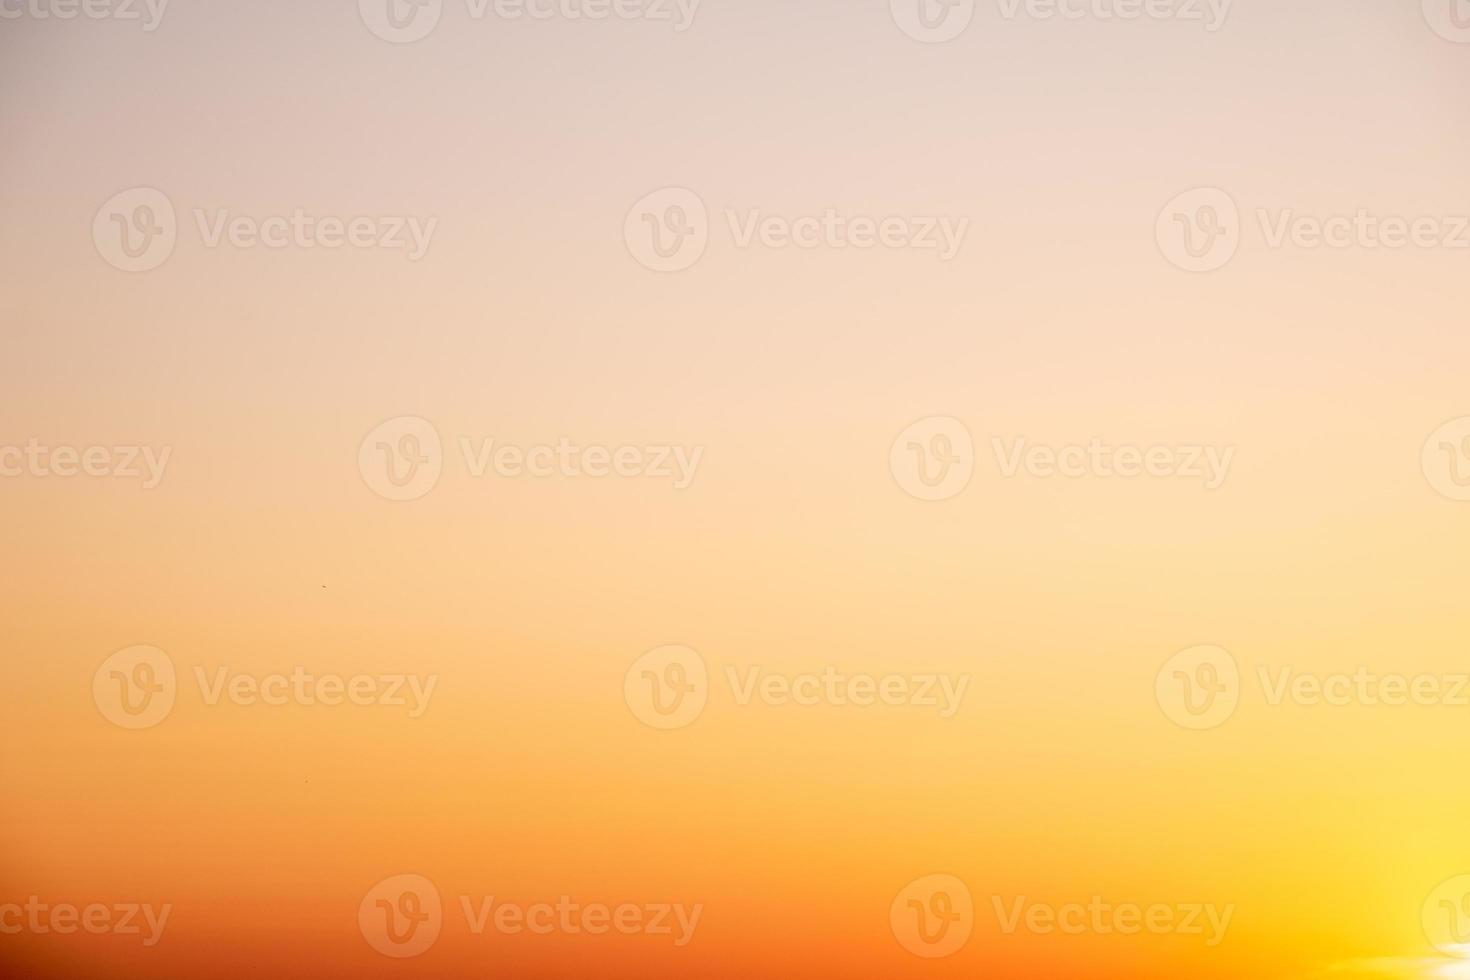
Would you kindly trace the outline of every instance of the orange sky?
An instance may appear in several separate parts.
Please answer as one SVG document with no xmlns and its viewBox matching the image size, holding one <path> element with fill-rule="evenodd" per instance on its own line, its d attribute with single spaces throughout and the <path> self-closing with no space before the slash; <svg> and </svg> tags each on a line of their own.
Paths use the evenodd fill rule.
<svg viewBox="0 0 1470 980">
<path fill-rule="evenodd" d="M 943 43 L 906 3 L 627 2 L 628 16 L 517 18 L 452 0 L 389 20 L 373 2 L 138 5 L 143 17 L 40 17 L 60 0 L 29 0 L 0 23 L 0 418 L 0 602 L 13 674 L 0 690 L 0 956 L 15 976 L 144 978 L 361 976 L 1314 978 L 1470 976 L 1470 853 L 1458 761 L 1465 720 L 1462 537 L 1470 523 L 1470 413 L 1459 222 L 1470 139 L 1457 103 L 1470 62 L 1450 9 L 1412 3 L 1230 3 L 1218 31 L 1183 16 L 1108 18 L 1123 0 L 1048 19 L 1023 4 L 960 4 Z M 1377 224 L 1433 219 L 1425 244 L 1316 246 L 1309 228 L 1363 213 Z M 563 901 L 593 912 L 534 930 Z"/>
</svg>

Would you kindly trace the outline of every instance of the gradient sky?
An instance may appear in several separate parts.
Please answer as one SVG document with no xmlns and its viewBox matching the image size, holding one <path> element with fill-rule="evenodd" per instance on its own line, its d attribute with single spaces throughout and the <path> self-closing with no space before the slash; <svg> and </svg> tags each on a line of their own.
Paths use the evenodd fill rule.
<svg viewBox="0 0 1470 980">
<path fill-rule="evenodd" d="M 0 19 L 0 444 L 171 447 L 164 480 L 0 477 L 0 605 L 12 675 L 0 694 L 0 902 L 170 903 L 168 932 L 154 948 L 120 935 L 0 934 L 0 963 L 33 977 L 409 976 L 1303 978 L 1470 976 L 1426 937 L 1420 913 L 1439 883 L 1470 872 L 1462 748 L 1470 707 L 1268 704 L 1257 671 L 1463 674 L 1466 504 L 1436 493 L 1419 460 L 1431 431 L 1470 412 L 1464 249 L 1271 248 L 1255 215 L 1468 215 L 1470 46 L 1437 37 L 1414 0 L 1237 0 L 1220 31 L 1178 21 L 1040 20 L 980 2 L 966 32 L 942 45 L 906 37 L 883 1 L 704 0 L 687 32 L 649 21 L 477 20 L 451 1 L 431 36 L 399 46 L 373 36 L 353 2 L 172 0 L 156 31 L 118 20 Z M 459 895 L 534 904 L 566 894 L 584 902 L 703 903 L 696 939 L 680 949 L 657 936 L 473 935 L 457 912 Z M 736 703 L 722 677 L 727 665 L 768 671 L 969 674 L 962 711 Z M 1228 480 L 1003 477 L 990 440 L 1235 447 Z M 458 439 L 703 448 L 697 480 L 472 477 Z M 833 209 L 846 215 L 967 217 L 964 247 L 947 263 L 925 250 L 737 247 L 725 211 L 795 218 Z M 291 214 L 435 217 L 430 251 L 206 248 L 192 213 Z M 204 702 L 193 670 L 437 675 L 429 710 Z M 1208 948 L 1196 936 L 1003 933 L 992 901 L 1086 902 L 1095 894 L 1113 902 L 1233 905 L 1225 941 Z M 1244 675 L 1238 710 L 1218 729 L 1182 730 L 1155 703 L 1155 674 L 1173 654 L 1203 643 L 1226 648 Z M 675 732 L 642 725 L 623 698 L 629 664 L 666 643 L 698 650 L 716 678 L 700 719 Z M 959 418 L 976 441 L 975 474 L 962 494 L 933 504 L 906 495 L 889 469 L 890 444 L 917 418 Z M 357 907 L 377 881 L 403 872 L 427 876 L 446 900 L 444 932 L 423 956 L 392 960 L 363 941 Z M 400 415 L 429 419 L 446 444 L 443 477 L 423 499 L 392 503 L 373 493 L 356 460 L 366 433 Z M 710 245 L 685 272 L 649 272 L 624 245 L 624 221 L 635 201 L 666 186 L 692 189 L 709 209 Z M 156 728 L 128 732 L 98 712 L 92 678 L 111 653 L 142 643 L 165 650 L 180 671 L 178 704 Z M 1223 188 L 1240 208 L 1240 247 L 1228 266 L 1200 275 L 1171 266 L 1154 235 L 1161 208 L 1197 187 Z M 176 251 L 156 270 L 128 274 L 106 263 L 91 233 L 100 206 L 136 186 L 163 191 L 180 215 Z M 895 941 L 889 907 L 906 883 L 936 873 L 964 880 L 977 908 L 972 938 L 952 957 L 924 960 Z"/>
</svg>

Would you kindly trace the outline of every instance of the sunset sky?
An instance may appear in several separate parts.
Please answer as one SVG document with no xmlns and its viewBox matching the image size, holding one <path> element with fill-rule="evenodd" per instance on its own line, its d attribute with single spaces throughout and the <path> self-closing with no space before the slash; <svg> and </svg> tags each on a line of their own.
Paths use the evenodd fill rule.
<svg viewBox="0 0 1470 980">
<path fill-rule="evenodd" d="M 1470 255 L 1470 5 L 1456 0 L 1151 0 L 1165 16 L 1115 17 L 1130 0 L 977 3 L 906 0 L 527 0 L 537 18 L 505 0 L 108 1 L 66 20 L 67 0 L 0 1 L 0 610 L 12 673 L 0 690 L 0 973 L 37 978 L 785 977 L 1160 980 L 1470 977 L 1470 794 L 1462 773 L 1470 700 L 1464 624 L 1470 513 L 1470 341 L 1463 294 Z"/>
</svg>

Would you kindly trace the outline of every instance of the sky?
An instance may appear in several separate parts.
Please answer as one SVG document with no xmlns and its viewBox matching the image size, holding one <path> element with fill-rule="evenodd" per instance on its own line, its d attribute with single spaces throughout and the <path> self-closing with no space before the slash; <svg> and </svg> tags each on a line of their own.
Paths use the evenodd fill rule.
<svg viewBox="0 0 1470 980">
<path fill-rule="evenodd" d="M 0 698 L 0 964 L 26 977 L 461 977 L 746 977 L 1405 978 L 1470 976 L 1470 854 L 1460 748 L 1470 710 L 1461 543 L 1470 529 L 1470 336 L 1465 330 L 1470 5 L 1457 0 L 1014 0 L 490 0 L 0 1 L 0 615 L 11 672 Z"/>
</svg>

